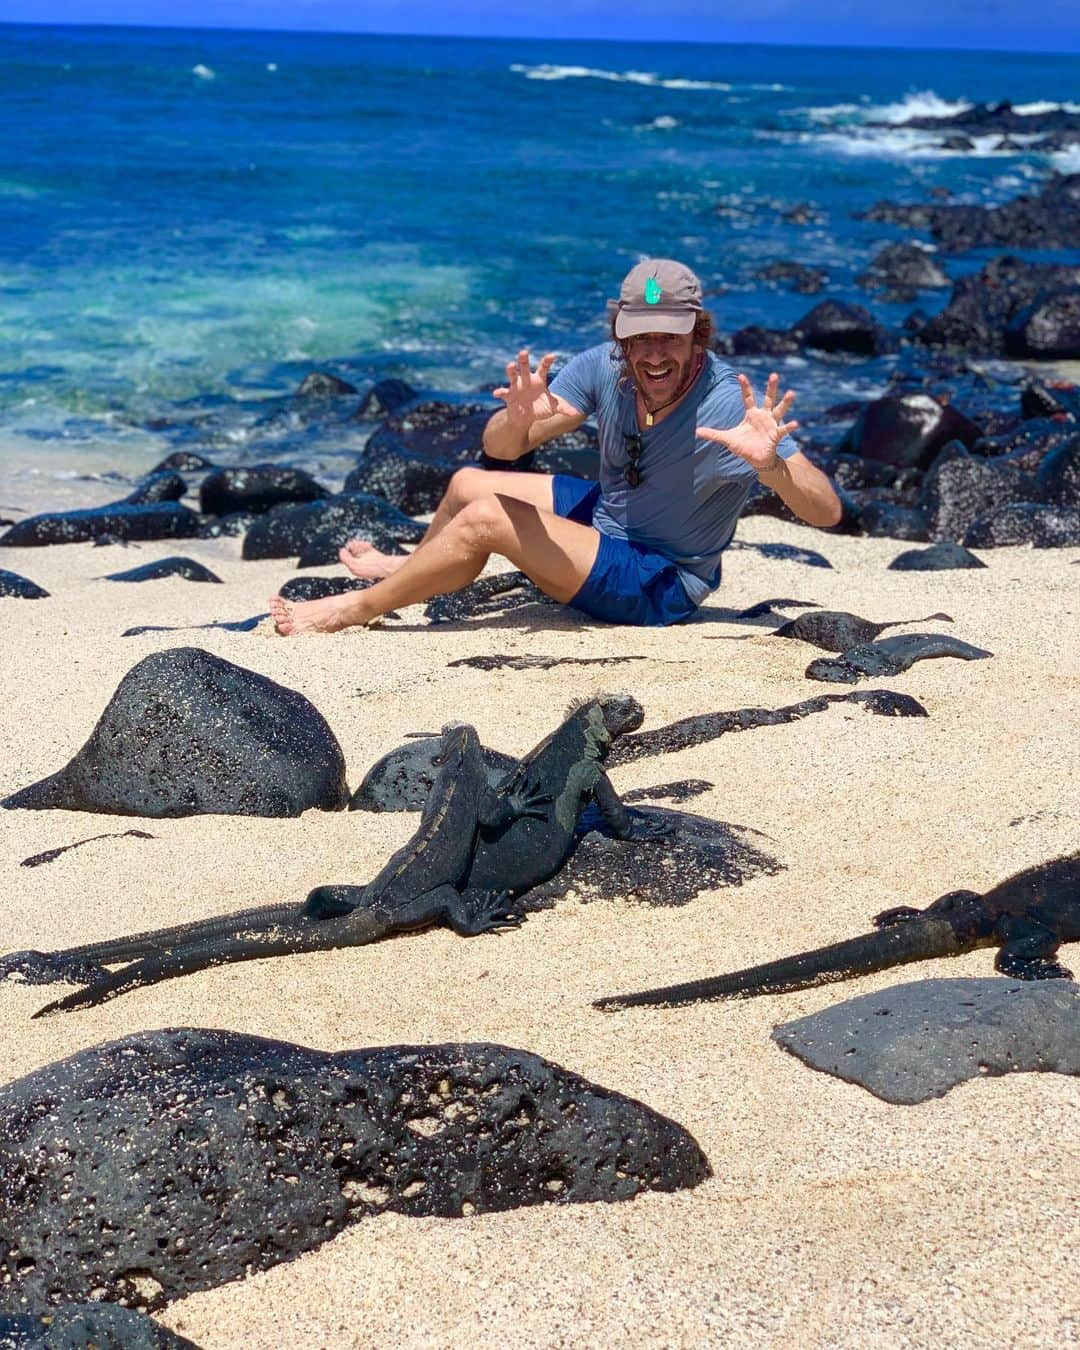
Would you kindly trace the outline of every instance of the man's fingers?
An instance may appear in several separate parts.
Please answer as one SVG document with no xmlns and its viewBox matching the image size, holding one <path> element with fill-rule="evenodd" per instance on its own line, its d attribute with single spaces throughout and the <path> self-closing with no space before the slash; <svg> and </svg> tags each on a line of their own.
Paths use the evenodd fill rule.
<svg viewBox="0 0 1080 1350">
<path fill-rule="evenodd" d="M 737 377 L 739 383 L 744 405 L 747 411 L 755 407 L 755 402 L 753 390 L 749 380 L 745 375 L 739 374 Z"/>
<path fill-rule="evenodd" d="M 725 443 L 726 435 L 729 433 L 706 427 L 699 426 L 695 428 L 695 435 L 699 438 L 718 443 Z"/>
<path fill-rule="evenodd" d="M 508 400 L 510 393 L 510 389 L 506 387 L 500 387 L 492 390 L 492 396 L 497 399 L 504 400 Z"/>
<path fill-rule="evenodd" d="M 800 423 L 794 420 L 783 424 L 778 427 L 779 437 L 782 438 L 788 435 L 794 431 L 799 427 Z"/>
<path fill-rule="evenodd" d="M 555 353 L 548 353 L 543 356 L 540 361 L 537 370 L 537 374 L 546 381 L 550 369 L 556 358 Z"/>
<path fill-rule="evenodd" d="M 523 349 L 518 353 L 517 367 L 519 375 L 527 382 L 531 377 L 530 356 L 528 349 Z"/>
<path fill-rule="evenodd" d="M 794 391 L 788 390 L 780 401 L 773 410 L 773 414 L 777 422 L 781 422 L 790 409 L 795 399 L 795 395 Z"/>
<path fill-rule="evenodd" d="M 765 394 L 761 406 L 766 411 L 772 411 L 776 400 L 776 396 L 779 385 L 779 378 L 778 373 L 772 372 L 769 376 L 766 386 Z"/>
</svg>

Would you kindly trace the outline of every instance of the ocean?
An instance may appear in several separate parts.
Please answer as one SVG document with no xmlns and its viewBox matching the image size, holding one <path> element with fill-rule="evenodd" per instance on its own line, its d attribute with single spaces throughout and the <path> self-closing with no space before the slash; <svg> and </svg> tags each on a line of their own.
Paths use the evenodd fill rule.
<svg viewBox="0 0 1080 1350">
<path fill-rule="evenodd" d="M 0 505 L 79 505 L 105 499 L 95 474 L 137 475 L 180 444 L 227 464 L 279 459 L 342 475 L 370 426 L 304 417 L 288 396 L 311 369 L 331 370 L 359 386 L 386 375 L 461 395 L 493 385 L 518 347 L 570 353 L 604 337 L 606 300 L 639 256 L 678 256 L 700 272 L 720 328 L 789 325 L 821 297 L 858 301 L 894 327 L 910 307 L 870 299 L 854 282 L 878 246 L 899 237 L 895 228 L 852 218 L 880 197 L 921 201 L 938 186 L 967 201 L 998 203 L 1042 182 L 1050 168 L 1078 170 L 1080 157 L 995 149 L 996 134 L 962 154 L 939 149 L 940 135 L 900 128 L 906 117 L 1008 98 L 1017 106 L 1066 104 L 1080 95 L 1078 56 L 707 45 L 491 40 L 142 29 L 0 26 L 0 466 Z M 866 391 L 886 377 L 888 362 L 851 364 L 786 360 L 785 377 L 812 406 Z M 794 259 L 829 272 L 823 296 L 794 295 L 754 280 L 753 272 L 771 259 Z M 986 260 L 976 251 L 948 261 L 953 276 Z M 811 224 L 790 223 L 783 213 L 809 202 Z"/>
</svg>

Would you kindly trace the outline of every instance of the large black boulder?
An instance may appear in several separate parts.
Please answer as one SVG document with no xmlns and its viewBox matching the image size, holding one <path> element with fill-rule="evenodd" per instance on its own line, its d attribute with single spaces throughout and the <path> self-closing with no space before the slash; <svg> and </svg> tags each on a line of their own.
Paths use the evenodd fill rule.
<svg viewBox="0 0 1080 1350">
<path fill-rule="evenodd" d="M 861 306 L 827 300 L 815 306 L 793 325 L 791 332 L 803 346 L 827 352 L 842 352 L 866 356 L 877 354 L 888 346 L 885 334 L 869 312 Z"/>
<path fill-rule="evenodd" d="M 886 246 L 869 264 L 866 272 L 857 277 L 857 283 L 865 288 L 886 291 L 891 298 L 909 300 L 920 290 L 944 287 L 950 284 L 948 276 L 927 250 L 911 243 L 902 242 Z"/>
<path fill-rule="evenodd" d="M 948 305 L 924 325 L 915 336 L 920 344 L 986 354 L 1004 354 L 1011 343 L 1023 343 L 1023 336 L 1009 337 L 1007 333 L 1014 321 L 1021 322 L 1024 314 L 1062 292 L 1070 293 L 1080 285 L 1080 266 L 1030 263 L 1009 255 L 992 259 L 978 272 L 960 277 L 955 283 Z M 1047 334 L 1050 329 L 1036 323 L 1033 333 Z"/>
<path fill-rule="evenodd" d="M 1006 505 L 972 523 L 962 541 L 965 546 L 980 548 L 1032 543 L 1036 547 L 1059 547 L 1080 543 L 1080 509 L 1025 501 Z"/>
<path fill-rule="evenodd" d="M 1004 346 L 1006 354 L 1014 358 L 1047 360 L 1080 358 L 1080 287 L 1051 292 L 1038 298 L 1015 315 L 1005 329 Z"/>
<path fill-rule="evenodd" d="M 799 341 L 788 331 L 765 328 L 757 325 L 750 325 L 736 331 L 723 347 L 722 355 L 792 355 L 798 353 L 800 349 Z"/>
<path fill-rule="evenodd" d="M 1076 434 L 1051 450 L 1041 461 L 1036 476 L 1036 489 L 1039 499 L 1048 503 L 1064 506 L 1080 506 L 1080 434 Z"/>
<path fill-rule="evenodd" d="M 120 502 L 98 507 L 40 514 L 17 522 L 0 539 L 0 547 L 27 547 L 84 542 L 105 537 L 128 541 L 193 537 L 199 532 L 199 516 L 186 507 L 172 501 L 142 504 Z"/>
<path fill-rule="evenodd" d="M 882 397 L 866 405 L 841 443 L 841 449 L 868 459 L 906 468 L 926 468 L 945 445 L 955 439 L 970 447 L 980 436 L 980 428 L 950 404 L 943 405 L 925 392 Z"/>
<path fill-rule="evenodd" d="M 0 805 L 10 808 L 79 810 L 151 817 L 173 817 L 213 813 L 265 816 L 295 816 L 310 808 L 341 810 L 349 799 L 341 748 L 325 720 L 303 695 L 200 649 L 183 646 L 147 656 L 126 674 L 82 749 L 62 770 L 7 797 Z"/>
<path fill-rule="evenodd" d="M 133 1035 L 77 1054 L 0 1088 L 0 1310 L 104 1297 L 145 1311 L 279 1264 L 317 1247 L 354 1222 L 386 1212 L 447 1218 L 545 1203 L 628 1200 L 646 1190 L 669 1191 L 698 1184 L 711 1174 L 708 1163 L 693 1138 L 674 1121 L 529 1053 L 492 1044 L 407 1046 L 330 1053 L 227 1031 L 173 1029 Z"/>
<path fill-rule="evenodd" d="M 437 771 L 436 757 L 442 743 L 438 736 L 416 738 L 388 752 L 372 765 L 350 800 L 349 809 L 377 812 L 420 811 L 426 802 Z M 512 757 L 482 746 L 482 758 L 489 782 L 494 785 L 518 763 Z"/>
<path fill-rule="evenodd" d="M 203 512 L 218 516 L 241 511 L 263 513 L 278 505 L 311 502 L 326 496 L 326 490 L 309 474 L 303 470 L 273 465 L 256 465 L 248 467 L 216 469 L 204 479 L 200 489 L 200 502 Z"/>
<path fill-rule="evenodd" d="M 388 538 L 400 542 L 417 542 L 423 537 L 424 527 L 383 498 L 349 490 L 328 498 L 300 505 L 280 508 L 258 519 L 244 535 L 242 555 L 247 560 L 301 556 L 311 547 L 325 551 L 328 537 L 340 538 L 338 548 L 350 537 L 362 538 L 378 547 Z"/>
<path fill-rule="evenodd" d="M 817 294 L 822 290 L 828 275 L 823 269 L 811 267 L 794 261 L 778 260 L 757 269 L 753 274 L 754 279 L 777 285 L 801 294 Z"/>
<path fill-rule="evenodd" d="M 934 540 L 960 542 L 977 519 L 1026 496 L 1024 489 L 1029 476 L 1010 466 L 1000 466 L 994 462 L 968 456 L 952 458 L 930 471 L 923 484 L 921 500 L 929 515 L 929 537 Z"/>
</svg>

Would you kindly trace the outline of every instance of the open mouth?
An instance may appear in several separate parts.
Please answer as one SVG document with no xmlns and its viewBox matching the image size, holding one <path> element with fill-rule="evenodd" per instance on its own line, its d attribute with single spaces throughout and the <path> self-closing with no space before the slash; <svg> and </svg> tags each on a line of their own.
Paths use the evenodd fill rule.
<svg viewBox="0 0 1080 1350">
<path fill-rule="evenodd" d="M 666 367 L 659 371 L 652 371 L 647 368 L 642 367 L 641 372 L 646 383 L 650 383 L 657 385 L 665 383 L 670 377 L 674 373 L 672 367 Z"/>
</svg>

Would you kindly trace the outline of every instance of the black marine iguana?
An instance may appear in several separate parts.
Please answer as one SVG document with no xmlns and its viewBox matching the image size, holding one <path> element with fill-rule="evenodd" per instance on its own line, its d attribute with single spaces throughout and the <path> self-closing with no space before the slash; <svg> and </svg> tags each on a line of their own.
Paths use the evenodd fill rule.
<svg viewBox="0 0 1080 1350">
<path fill-rule="evenodd" d="M 980 947 L 1000 945 L 994 966 L 999 973 L 1022 980 L 1072 978 L 1071 973 L 1054 959 L 1060 943 L 1080 940 L 1080 851 L 1019 872 L 982 895 L 966 889 L 947 893 L 924 910 L 907 907 L 888 909 L 874 918 L 877 932 L 737 972 L 679 985 L 600 999 L 593 1006 L 606 1009 L 648 1005 L 668 1005 L 787 992 L 822 983 L 844 980 L 906 963 L 966 952 Z"/>
<path fill-rule="evenodd" d="M 595 800 L 611 832 L 620 838 L 656 839 L 670 832 L 668 823 L 627 811 L 601 767 L 614 739 L 640 726 L 645 714 L 635 699 L 625 695 L 605 695 L 575 703 L 560 726 L 511 769 L 491 792 L 502 802 L 498 809 L 465 809 L 466 799 L 484 804 L 486 784 L 479 744 L 471 727 L 467 747 L 458 751 L 462 765 L 445 764 L 434 781 L 414 843 L 434 831 L 444 848 L 465 854 L 452 883 L 446 883 L 433 910 L 410 895 L 387 916 L 385 896 L 372 906 L 372 890 L 398 874 L 393 868 L 406 860 L 408 844 L 369 886 L 341 885 L 316 887 L 303 905 L 288 902 L 51 954 L 19 953 L 0 961 L 0 968 L 38 983 L 62 979 L 91 980 L 87 988 L 43 1008 L 39 1014 L 91 1006 L 134 988 L 220 964 L 295 952 L 361 945 L 404 929 L 420 927 L 444 917 L 462 935 L 516 925 L 521 916 L 508 916 L 508 899 L 549 879 L 563 864 L 572 849 L 580 816 L 589 801 Z M 455 779 L 464 777 L 471 791 L 456 797 L 458 812 L 450 818 L 440 804 Z M 483 927 L 470 927 L 471 911 L 459 906 L 478 896 Z M 116 974 L 106 975 L 94 965 L 135 961 Z M 434 886 L 428 870 L 403 887 L 423 878 Z"/>
<path fill-rule="evenodd" d="M 269 956 L 368 944 L 394 933 L 444 921 L 463 937 L 518 925 L 521 918 L 507 913 L 508 889 L 480 889 L 465 882 L 480 823 L 497 830 L 524 818 L 544 818 L 554 810 L 552 796 L 537 788 L 526 774 L 493 791 L 487 784 L 477 732 L 469 725 L 444 728 L 436 776 L 417 831 L 366 887 L 321 886 L 312 891 L 304 904 L 274 905 L 120 940 L 84 946 L 44 958 L 63 977 L 64 962 L 99 964 L 137 958 L 118 972 L 94 979 L 85 989 L 45 1007 L 35 1016 L 96 1005 L 127 991 L 211 966 Z M 12 970 L 16 958 L 4 962 Z"/>
</svg>

